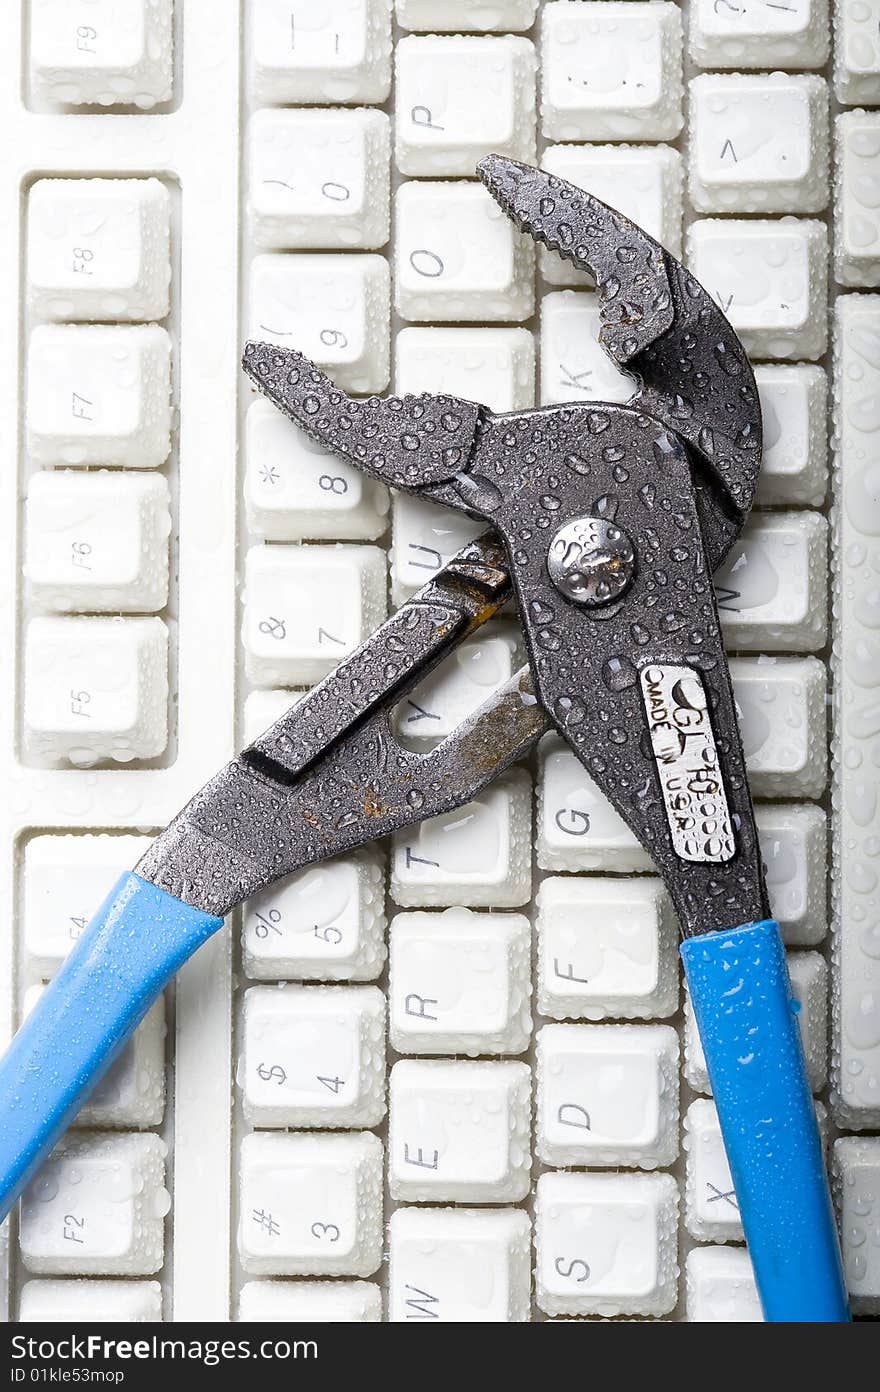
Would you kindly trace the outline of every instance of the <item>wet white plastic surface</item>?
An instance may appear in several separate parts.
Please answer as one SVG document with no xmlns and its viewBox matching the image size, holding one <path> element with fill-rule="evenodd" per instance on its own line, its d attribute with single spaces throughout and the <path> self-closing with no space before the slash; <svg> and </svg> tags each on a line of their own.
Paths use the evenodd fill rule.
<svg viewBox="0 0 880 1392">
<path fill-rule="evenodd" d="M 392 69 L 388 47 L 390 7 L 352 0 L 337 53 L 334 23 L 343 12 L 339 3 L 320 8 L 299 0 L 275 7 L 273 51 L 255 52 L 253 3 L 214 8 L 213 0 L 190 0 L 174 8 L 179 68 L 161 103 L 182 108 L 164 114 L 115 119 L 96 114 L 63 115 L 27 78 L 24 101 L 44 110 L 40 130 L 21 112 L 17 6 L 12 10 L 6 50 L 12 73 L 3 102 L 9 108 L 9 146 L 25 197 L 19 198 L 17 181 L 11 179 L 0 232 L 9 303 L 29 293 L 22 232 L 27 239 L 27 191 L 43 179 L 145 181 L 154 174 L 171 196 L 172 312 L 167 327 L 175 380 L 163 461 L 158 466 L 171 482 L 171 608 L 161 612 L 170 632 L 170 728 L 180 737 L 159 761 L 168 767 L 5 768 L 4 843 L 12 882 L 12 848 L 28 845 L 33 832 L 147 832 L 163 824 L 185 797 L 229 755 L 236 740 L 256 734 L 297 699 L 297 691 L 267 687 L 249 692 L 240 644 L 241 609 L 235 597 L 233 530 L 238 519 L 253 543 L 392 543 L 394 601 L 415 588 L 473 525 L 418 500 L 395 499 L 393 518 L 384 491 L 335 461 L 330 478 L 350 485 L 321 484 L 327 457 L 294 443 L 296 432 L 260 400 L 253 420 L 278 420 L 277 430 L 255 431 L 252 448 L 244 410 L 237 440 L 233 418 L 238 377 L 234 306 L 241 304 L 243 334 L 253 302 L 252 255 L 270 251 L 288 258 L 329 253 L 359 262 L 344 322 L 313 322 L 320 344 L 279 340 L 342 359 L 360 319 L 373 326 L 357 383 L 379 380 L 387 353 L 383 290 L 376 299 L 365 285 L 361 262 L 375 255 L 397 266 L 384 241 L 384 148 L 387 120 L 366 95 L 357 35 L 374 45 L 370 65 L 384 94 Z M 248 1277 L 234 1252 L 229 1272 L 230 1178 L 237 1184 L 239 1143 L 248 1124 L 229 1112 L 236 1058 L 230 1060 L 228 932 L 199 957 L 177 985 L 176 1032 L 166 1046 L 174 1067 L 174 1212 L 166 1224 L 164 1318 L 333 1318 L 334 1322 L 381 1318 L 380 1286 L 389 1283 L 378 1264 L 364 1280 L 302 1272 L 327 1256 L 330 1229 L 310 1251 L 308 1229 L 291 1233 L 292 1214 L 273 1215 L 281 1238 L 249 1215 L 264 1266 Z M 839 420 L 847 422 L 836 494 L 848 555 L 836 622 L 840 661 L 860 682 L 839 685 L 844 704 L 831 715 L 841 732 L 837 815 L 835 1105 L 844 1124 L 875 1125 L 870 801 L 871 487 L 865 460 L 871 455 L 875 305 L 858 296 L 842 312 L 845 348 L 838 363 Z M 650 863 L 617 871 L 635 851 L 611 829 L 603 841 L 604 810 L 563 791 L 563 803 L 554 805 L 555 783 L 548 758 L 542 779 L 552 796 L 543 800 L 540 857 L 556 872 L 543 885 L 540 913 L 527 906 L 500 911 L 492 896 L 473 916 L 489 916 L 493 944 L 504 921 L 533 917 L 539 952 L 533 1030 L 554 1018 L 591 1031 L 592 1020 L 667 1021 L 676 1004 L 674 925 L 661 907 Z M 757 809 L 772 902 L 790 946 L 827 951 L 824 811 L 807 801 L 825 789 L 826 684 L 821 662 L 780 647 L 774 663 L 764 649 L 737 661 L 752 778 L 760 797 L 775 798 Z M 451 1210 L 398 1207 L 385 1246 L 393 1250 L 386 1318 L 432 1323 L 435 1319 L 544 1319 L 544 1311 L 529 1302 L 529 1222 L 522 1208 Z M 244 955 L 237 967 L 236 988 L 289 979 L 321 983 L 383 981 L 383 868 L 359 862 L 307 871 L 299 884 L 250 905 L 243 926 Z M 471 308 L 486 287 L 486 251 L 480 245 L 467 266 L 460 303 L 466 322 L 437 322 L 441 296 L 395 339 L 395 389 L 418 391 L 434 387 L 486 401 L 494 410 L 521 409 L 535 400 L 534 356 L 540 320 L 523 321 L 527 300 L 507 298 L 502 319 Z M 760 337 L 758 351 L 779 359 L 759 365 L 767 444 L 759 502 L 787 509 L 822 508 L 826 502 L 825 367 L 802 361 L 806 330 Z M 615 133 L 563 148 L 572 172 L 576 161 L 592 161 L 591 187 L 655 230 L 649 219 L 657 215 L 672 249 L 680 215 L 680 156 L 652 134 L 655 111 L 638 134 L 619 135 L 621 54 L 600 74 L 610 93 L 597 118 L 615 122 Z M 691 5 L 695 54 L 697 24 L 727 30 L 705 61 L 708 69 L 782 68 L 796 88 L 805 73 L 822 67 L 827 38 L 826 6 L 816 0 L 794 0 L 785 10 L 739 0 L 736 15 L 722 6 L 704 23 L 702 2 Z M 595 350 L 595 300 L 566 264 L 539 255 L 557 277 L 536 283 L 544 298 L 543 399 L 585 399 L 620 392 L 625 397 L 632 388 Z M 755 1291 L 743 1249 L 710 1247 L 689 1254 L 667 1318 L 756 1319 Z M 317 183 L 323 163 L 301 159 L 296 171 L 308 175 L 301 193 L 277 186 L 277 199 L 263 200 L 250 185 L 244 130 L 254 113 L 281 136 L 322 126 L 327 105 L 336 110 L 324 155 L 329 178 Z M 531 0 L 399 0 L 396 17 L 415 32 L 523 33 L 536 8 Z M 876 102 L 876 0 L 850 0 L 839 11 L 838 90 L 848 104 Z M 847 1208 L 846 1257 L 857 1308 L 870 1313 L 877 1289 L 872 1263 L 860 1261 L 871 1238 L 870 1215 L 862 1211 L 876 1168 L 869 1148 L 864 1176 L 851 1185 L 856 1204 Z M 518 1059 L 529 1008 L 516 949 L 506 958 L 514 985 L 508 988 L 509 1023 L 482 1037 L 463 1028 L 448 1035 L 449 1052 L 508 1047 L 510 1059 Z M 87 1319 L 103 1279 L 29 1280 L 14 1251 L 13 1314 L 31 1286 L 49 1318 L 63 1315 L 63 1295 L 84 1301 L 73 1313 Z M 430 883 L 431 912 L 417 908 L 419 958 L 449 963 L 440 925 L 450 888 Z M 13 334 L 3 345 L 6 391 L 2 421 L 26 441 L 25 417 L 17 396 L 30 322 L 19 347 Z M 9 595 L 23 538 L 14 534 L 19 497 L 24 495 L 33 458 L 5 473 Z M 25 984 L 45 977 L 65 950 L 62 920 L 55 940 L 18 939 Z M 150 1278 L 128 1276 L 120 1283 L 132 1303 L 118 1306 L 108 1287 L 106 1308 L 153 1320 L 159 1312 Z M 610 1306 L 627 1308 L 624 1319 L 645 1317 L 633 1309 L 632 1271 L 629 1255 L 609 1284 L 601 1279 Z M 365 1183 L 363 1220 L 380 1252 L 379 1180 Z M 83 448 L 62 409 L 50 432 L 49 450 Z M 442 720 L 477 694 L 470 676 L 439 703 Z M 68 894 L 57 901 L 66 919 L 90 912 L 71 872 Z M 136 856 L 135 837 L 123 864 L 93 869 L 97 897 Z M 257 246 L 246 201 L 262 205 L 267 235 L 281 240 Z M 129 467 L 128 444 L 115 437 L 103 468 Z M 596 833 L 574 838 L 546 814 L 559 812 L 570 829 L 581 825 L 585 809 Z M 340 1152 L 318 1145 L 316 1173 L 335 1172 Z M 19 861 L 16 902 L 29 915 L 26 869 Z M 817 334 L 825 313 L 825 291 L 809 294 Z M 559 882 L 562 910 L 556 928 L 551 924 L 550 885 Z M 240 148 L 234 113 L 239 109 L 239 59 L 245 64 Z M 351 190 L 328 210 L 324 182 Z M 594 1280 L 566 1283 L 586 1306 Z M 271 96 L 254 98 L 255 69 L 261 68 Z M 268 179 L 281 175 L 285 158 L 276 149 Z M 280 1193 L 298 1173 L 285 1158 Z M 563 1269 L 580 1254 L 578 1245 L 561 1250 Z M 337 135 L 350 135 L 344 173 Z M 543 1291 L 558 1275 L 551 1260 L 542 1279 Z M 397 1243 L 397 1218 L 401 1232 L 411 1224 L 414 1240 Z M 645 70 L 640 58 L 623 74 L 625 80 Z M 847 253 L 862 277 L 867 257 Z M 589 986 L 565 977 L 595 973 Z M 554 288 L 578 285 L 570 301 Z M 682 1261 L 692 1240 L 682 1225 Z M 547 0 L 545 11 L 575 8 Z M 681 152 L 687 157 L 691 137 L 685 130 Z M 231 684 L 239 666 L 237 707 Z M 314 603 L 323 600 L 323 590 L 309 590 Z M 341 1132 L 313 1139 L 347 1140 Z"/>
</svg>

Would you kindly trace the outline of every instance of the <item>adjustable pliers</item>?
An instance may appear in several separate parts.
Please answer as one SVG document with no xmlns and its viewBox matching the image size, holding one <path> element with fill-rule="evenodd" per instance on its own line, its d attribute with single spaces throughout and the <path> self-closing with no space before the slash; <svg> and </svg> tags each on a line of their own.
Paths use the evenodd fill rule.
<svg viewBox="0 0 880 1392">
<path fill-rule="evenodd" d="M 601 342 L 635 381 L 628 403 L 579 402 L 505 414 L 448 395 L 352 400 L 301 354 L 263 343 L 247 344 L 243 368 L 262 392 L 316 440 L 371 476 L 482 520 L 488 527 L 316 688 L 200 791 L 116 887 L 0 1063 L 0 1194 L 8 1208 L 166 982 L 235 905 L 293 871 L 469 801 L 552 725 L 653 857 L 683 928 L 682 955 L 765 1316 L 770 1320 L 841 1321 L 848 1318 L 835 1226 L 779 931 L 771 917 L 711 576 L 739 534 L 753 500 L 761 459 L 761 414 L 753 373 L 733 328 L 700 284 L 640 228 L 566 181 L 502 157 L 488 156 L 477 172 L 518 227 L 595 277 L 601 309 Z M 433 751 L 403 750 L 390 731 L 390 709 L 453 647 L 496 612 L 513 594 L 523 629 L 529 663 Z"/>
</svg>

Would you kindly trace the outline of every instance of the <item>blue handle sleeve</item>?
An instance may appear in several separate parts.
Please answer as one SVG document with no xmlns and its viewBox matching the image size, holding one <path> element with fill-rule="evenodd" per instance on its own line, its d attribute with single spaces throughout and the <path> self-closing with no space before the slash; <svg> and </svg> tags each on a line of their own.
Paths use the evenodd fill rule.
<svg viewBox="0 0 880 1392">
<path fill-rule="evenodd" d="M 766 1320 L 774 1322 L 846 1322 L 849 1318 L 845 1283 L 814 1105 L 808 1082 L 779 926 L 771 920 L 684 940 L 681 951 L 750 1255 Z"/>
<path fill-rule="evenodd" d="M 0 1060 L 0 1222 L 5 1217 L 25 1185 L 77 1113 L 90 1090 L 107 1069 L 165 986 L 192 954 L 224 921 L 195 909 L 133 873 L 126 874 L 117 883 Z"/>
</svg>

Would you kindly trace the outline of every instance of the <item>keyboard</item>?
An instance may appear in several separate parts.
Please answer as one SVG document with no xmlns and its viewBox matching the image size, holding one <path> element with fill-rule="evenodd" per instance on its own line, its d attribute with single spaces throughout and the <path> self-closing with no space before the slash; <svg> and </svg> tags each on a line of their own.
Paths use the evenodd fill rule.
<svg viewBox="0 0 880 1392">
<path fill-rule="evenodd" d="M 8 1037 L 36 1000 L 110 887 L 203 780 L 325 675 L 480 528 L 464 517 L 388 491 L 323 452 L 249 388 L 238 361 L 248 335 L 303 350 L 352 393 L 448 391 L 503 411 L 568 400 L 627 399 L 633 387 L 597 346 L 597 301 L 588 279 L 517 233 L 473 175 L 488 150 L 539 163 L 619 208 L 686 261 L 731 319 L 755 362 L 766 427 L 759 505 L 716 579 L 773 909 L 781 924 L 838 1207 L 849 1290 L 858 1317 L 880 1316 L 880 703 L 880 217 L 880 2 L 813 0 L 353 0 L 26 0 L 8 8 L 0 90 L 7 172 L 0 189 L 2 520 L 6 643 L 2 675 L 2 1033 Z M 235 914 L 150 1013 L 23 1198 L 4 1247 L 4 1299 L 10 1320 L 440 1322 L 592 1320 L 757 1321 L 761 1313 L 694 1020 L 679 977 L 676 921 L 651 861 L 563 743 L 552 735 L 469 805 L 269 888 Z M 523 662 L 519 627 L 502 613 L 399 705 L 398 738 L 422 750 L 437 742 Z"/>
</svg>

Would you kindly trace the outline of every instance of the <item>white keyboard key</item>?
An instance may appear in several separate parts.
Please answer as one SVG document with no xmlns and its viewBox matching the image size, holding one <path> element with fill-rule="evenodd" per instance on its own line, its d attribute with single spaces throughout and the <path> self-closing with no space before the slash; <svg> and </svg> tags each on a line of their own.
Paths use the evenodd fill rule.
<svg viewBox="0 0 880 1392">
<path fill-rule="evenodd" d="M 515 628 L 503 622 L 490 625 L 458 647 L 403 699 L 393 714 L 392 728 L 406 748 L 425 749 L 435 746 L 506 682 L 521 663 Z"/>
<path fill-rule="evenodd" d="M 661 881 L 652 877 L 621 879 L 593 876 L 545 877 L 537 894 L 538 1008 L 541 1014 L 555 1019 L 666 1018 L 678 1009 L 678 925 Z"/>
<path fill-rule="evenodd" d="M 22 940 L 30 971 L 48 980 L 62 963 L 119 877 L 134 866 L 151 844 L 150 836 L 72 834 L 34 836 L 25 843 L 23 857 Z"/>
<path fill-rule="evenodd" d="M 722 308 L 751 356 L 790 359 L 816 359 L 825 352 L 826 324 L 828 236 L 824 223 L 787 218 L 775 221 L 710 219 L 694 222 L 688 234 L 687 260 L 689 268 Z"/>
<path fill-rule="evenodd" d="M 40 179 L 30 189 L 28 199 L 27 286 L 29 308 L 40 318 L 58 320 L 122 320 L 141 321 L 163 319 L 169 312 L 171 199 L 165 186 L 157 179 L 98 179 Z"/>
<path fill-rule="evenodd" d="M 248 677 L 258 686 L 309 685 L 319 681 L 375 629 L 385 616 L 385 558 L 379 548 L 351 546 L 322 547 L 256 546 L 247 551 L 243 631 Z"/>
<path fill-rule="evenodd" d="M 828 965 L 819 952 L 813 951 L 787 952 L 788 966 L 794 1000 L 799 1004 L 798 1016 L 806 1061 L 808 1079 L 813 1092 L 818 1093 L 825 1087 L 827 1078 L 828 1032 L 827 1028 L 828 998 Z"/>
<path fill-rule="evenodd" d="M 537 1105 L 536 1150 L 546 1165 L 601 1167 L 635 1166 L 649 1170 L 672 1164 L 678 1153 L 678 1033 L 666 1025 L 616 1025 L 553 1024 L 544 1026 L 537 1034 Z"/>
<path fill-rule="evenodd" d="M 392 497 L 392 542 L 390 554 L 392 602 L 398 606 L 427 582 L 464 546 L 485 531 L 485 523 L 454 510 L 438 506 L 432 502 L 414 495 L 399 493 Z"/>
<path fill-rule="evenodd" d="M 713 579 L 726 646 L 735 650 L 806 652 L 821 650 L 827 641 L 828 523 L 818 512 L 805 511 L 781 513 L 753 513 Z"/>
<path fill-rule="evenodd" d="M 538 0 L 396 0 L 396 18 L 402 29 L 434 32 L 491 31 L 516 31 L 529 29 L 534 21 Z"/>
<path fill-rule="evenodd" d="M 299 350 L 328 372 L 342 389 L 357 393 L 382 392 L 388 385 L 390 373 L 390 273 L 386 258 L 371 254 L 291 254 L 267 253 L 256 256 L 251 264 L 250 287 L 249 337 Z"/>
<path fill-rule="evenodd" d="M 876 1317 L 880 1311 L 880 1245 L 877 1241 L 877 1227 L 880 1216 L 880 1137 L 841 1137 L 833 1145 L 833 1171 L 847 1284 L 854 1314 Z"/>
<path fill-rule="evenodd" d="M 250 26 L 250 78 L 253 95 L 260 104 L 347 103 L 351 102 L 380 103 L 388 97 L 391 79 L 391 0 L 325 0 L 317 7 L 312 0 L 263 0 L 248 7 Z"/>
<path fill-rule="evenodd" d="M 541 869 L 559 871 L 600 870 L 621 873 L 651 871 L 656 867 L 633 833 L 594 783 L 581 762 L 559 736 L 550 733 L 540 743 L 540 769 L 537 793 L 537 862 Z"/>
<path fill-rule="evenodd" d="M 844 287 L 880 287 L 880 185 L 876 176 L 880 159 L 880 112 L 855 111 L 841 114 L 836 121 L 837 182 L 835 204 L 835 280 Z"/>
<path fill-rule="evenodd" d="M 376 249 L 387 243 L 390 223 L 390 131 L 388 115 L 376 110 L 285 110 L 261 109 L 252 114 L 247 131 L 247 210 L 254 244 L 264 250 L 299 248 Z"/>
<path fill-rule="evenodd" d="M 377 979 L 385 962 L 384 874 L 381 858 L 374 850 L 366 850 L 307 868 L 266 889 L 245 904 L 243 912 L 243 962 L 247 977 L 265 980 L 367 981 Z"/>
<path fill-rule="evenodd" d="M 173 81 L 172 0 L 91 0 L 74 11 L 66 0 L 32 0 L 28 7 L 30 25 L 29 48 L 31 86 L 36 99 L 66 105 L 134 106 L 147 110 L 171 98 Z"/>
<path fill-rule="evenodd" d="M 245 992 L 242 1037 L 243 1052 L 238 1071 L 245 1116 L 254 1126 L 311 1128 L 366 1127 L 378 1125 L 385 1113 L 385 999 L 376 986 L 256 986 Z"/>
<path fill-rule="evenodd" d="M 70 1132 L 57 1146 L 48 1161 L 26 1189 L 22 1197 L 19 1238 L 22 1260 L 29 1273 L 52 1275 L 152 1275 L 162 1267 L 164 1256 L 164 1219 L 170 1208 L 170 1196 L 164 1187 L 166 1144 L 154 1134 L 97 1134 L 85 1136 Z"/>
<path fill-rule="evenodd" d="M 154 618 L 33 618 L 27 627 L 25 643 L 24 746 L 30 756 L 86 766 L 106 759 L 118 763 L 159 757 L 166 749 L 168 734 L 168 630 L 161 620 Z"/>
<path fill-rule="evenodd" d="M 518 231 L 481 184 L 474 182 L 406 182 L 396 193 L 396 266 L 395 299 L 398 314 L 407 321 L 516 321 L 530 317 L 534 302 L 534 243 Z"/>
<path fill-rule="evenodd" d="M 786 4 L 768 4 L 766 0 L 737 0 L 733 3 L 716 0 L 695 0 L 690 9 L 689 51 L 693 62 L 703 68 L 767 69 L 772 67 L 813 69 L 823 67 L 828 59 L 829 40 L 828 0 L 786 0 Z"/>
<path fill-rule="evenodd" d="M 880 5 L 877 0 L 835 0 L 834 13 L 835 40 L 834 51 L 834 85 L 838 101 L 846 105 L 876 105 L 880 100 Z"/>
<path fill-rule="evenodd" d="M 38 607 L 58 612 L 150 612 L 164 608 L 168 594 L 168 540 L 171 530 L 170 495 L 167 481 L 162 475 L 148 473 L 41 471 L 30 476 L 25 517 L 27 552 L 24 571 L 30 596 Z"/>
<path fill-rule="evenodd" d="M 407 327 L 398 333 L 395 346 L 395 392 L 417 394 L 427 391 L 470 397 L 478 395 L 480 402 L 497 413 L 531 408 L 535 403 L 535 342 L 531 331 L 520 328 L 488 327 Z"/>
<path fill-rule="evenodd" d="M 476 799 L 454 810 L 397 832 L 393 838 L 391 896 L 400 907 L 428 907 L 454 904 L 477 908 L 517 908 L 527 903 L 531 893 L 531 782 L 525 770 L 514 770 L 493 781 Z"/>
<path fill-rule="evenodd" d="M 111 1323 L 160 1322 L 162 1318 L 162 1288 L 157 1281 L 103 1280 L 58 1280 L 30 1280 L 22 1286 L 18 1318 L 20 1322 L 90 1324 Z"/>
<path fill-rule="evenodd" d="M 44 465 L 109 465 L 142 468 L 160 467 L 167 459 L 171 448 L 171 345 L 167 331 L 156 325 L 40 325 L 32 332 L 28 351 L 27 450 L 34 462 Z"/>
<path fill-rule="evenodd" d="M 825 938 L 827 929 L 827 819 L 824 810 L 812 804 L 758 804 L 755 809 L 761 854 L 769 893 L 771 913 L 779 924 L 787 946 L 801 947 L 815 946 Z"/>
<path fill-rule="evenodd" d="M 829 191 L 828 93 L 824 77 L 792 76 L 777 72 L 758 76 L 703 74 L 690 82 L 690 110 L 691 128 L 689 190 L 691 203 L 697 211 L 726 213 L 785 212 L 815 213 L 827 206 Z"/>
<path fill-rule="evenodd" d="M 391 1069 L 389 1097 L 389 1187 L 392 1198 L 403 1201 L 478 1203 L 496 1204 L 522 1201 L 530 1189 L 531 1072 L 527 1064 L 512 1061 L 402 1060 Z"/>
<path fill-rule="evenodd" d="M 462 1323 L 530 1322 L 531 1225 L 527 1213 L 516 1209 L 478 1210 L 443 1208 L 400 1208 L 392 1214 L 389 1226 L 390 1262 L 389 1289 L 390 1322 Z"/>
<path fill-rule="evenodd" d="M 674 138 L 682 128 L 682 46 L 681 15 L 678 6 L 658 0 L 649 4 L 634 0 L 606 3 L 558 0 L 543 6 L 541 23 L 542 65 L 541 111 L 544 136 L 559 141 L 630 140 L 665 140 Z"/>
<path fill-rule="evenodd" d="M 761 504 L 821 506 L 825 499 L 828 484 L 827 417 L 827 377 L 822 367 L 806 364 L 758 364 L 755 369 L 763 419 L 763 452 L 756 499 Z"/>
<path fill-rule="evenodd" d="M 659 1316 L 670 1312 L 677 1300 L 677 1232 L 678 1190 L 670 1175 L 544 1173 L 536 1183 L 536 1300 L 540 1309 L 549 1315 L 636 1315 Z"/>
<path fill-rule="evenodd" d="M 302 691 L 267 689 L 252 691 L 245 700 L 243 715 L 243 736 L 240 742 L 243 746 L 254 742 L 274 723 L 288 712 L 306 693 Z"/>
<path fill-rule="evenodd" d="M 819 952 L 787 952 L 787 960 L 793 999 L 797 1004 L 796 1012 L 810 1084 L 813 1091 L 818 1093 L 825 1086 L 827 1067 L 827 965 Z M 696 1092 L 711 1093 L 704 1055 L 689 994 L 685 996 L 685 1057 L 684 1070 L 690 1087 Z"/>
<path fill-rule="evenodd" d="M 747 1251 L 740 1247 L 709 1247 L 691 1250 L 686 1257 L 686 1300 L 687 1320 L 693 1322 L 763 1322 L 763 1316 L 751 1262 Z"/>
<path fill-rule="evenodd" d="M 274 541 L 324 540 L 376 540 L 386 530 L 389 507 L 388 490 L 318 444 L 266 399 L 252 401 L 245 418 L 244 448 L 245 470 L 245 495 L 248 529 L 258 536 Z"/>
<path fill-rule="evenodd" d="M 529 40 L 517 37 L 431 37 L 404 37 L 396 45 L 396 94 L 395 161 L 404 175 L 473 177 L 476 164 L 487 150 L 534 164 L 536 146 L 535 81 L 536 62 L 534 47 Z"/>
<path fill-rule="evenodd" d="M 244 1137 L 240 1157 L 239 1252 L 243 1270 L 251 1275 L 371 1276 L 382 1260 L 383 1213 L 382 1208 L 383 1151 L 381 1142 L 370 1132 L 310 1135 L 257 1132 Z"/>
<path fill-rule="evenodd" d="M 824 665 L 816 658 L 732 658 L 729 663 L 751 790 L 755 797 L 821 797 L 827 783 L 826 708 L 827 677 Z"/>
<path fill-rule="evenodd" d="M 142 1129 L 162 1124 L 165 1103 L 165 1017 L 164 998 L 159 997 L 113 1064 L 93 1089 L 72 1125 L 85 1128 Z M 46 989 L 43 983 L 36 983 L 25 992 L 22 1000 L 21 1021 L 27 1018 Z"/>
<path fill-rule="evenodd" d="M 238 1321 L 246 1322 L 290 1323 L 294 1324 L 378 1322 L 382 1321 L 382 1295 L 378 1284 L 361 1281 L 315 1281 L 266 1280 L 245 1283 L 240 1291 Z"/>
<path fill-rule="evenodd" d="M 543 297 L 541 304 L 541 403 L 545 405 L 590 400 L 627 402 L 638 388 L 635 380 L 616 366 L 599 343 L 598 334 L 600 324 L 598 299 L 596 293 L 566 290 L 551 293 Z"/>
<path fill-rule="evenodd" d="M 420 912 L 399 914 L 392 919 L 390 933 L 390 980 L 388 989 L 390 1040 L 395 1051 L 405 1054 L 462 1054 L 470 1056 L 523 1053 L 529 1046 L 531 1031 L 530 996 L 531 926 L 527 917 L 519 914 L 480 914 L 454 906 L 441 914 Z"/>
<path fill-rule="evenodd" d="M 633 221 L 678 258 L 681 253 L 682 199 L 681 155 L 669 146 L 626 145 L 549 145 L 541 159 L 541 168 L 584 189 Z M 590 283 L 584 273 L 551 251 L 542 248 L 539 255 L 542 276 L 548 284 L 581 288 Z"/>
<path fill-rule="evenodd" d="M 684 1148 L 686 1157 L 685 1226 L 692 1237 L 702 1241 L 743 1241 L 743 1232 L 739 1205 L 732 1180 L 715 1104 L 707 1099 L 698 1099 L 689 1106 L 684 1117 Z"/>
</svg>

